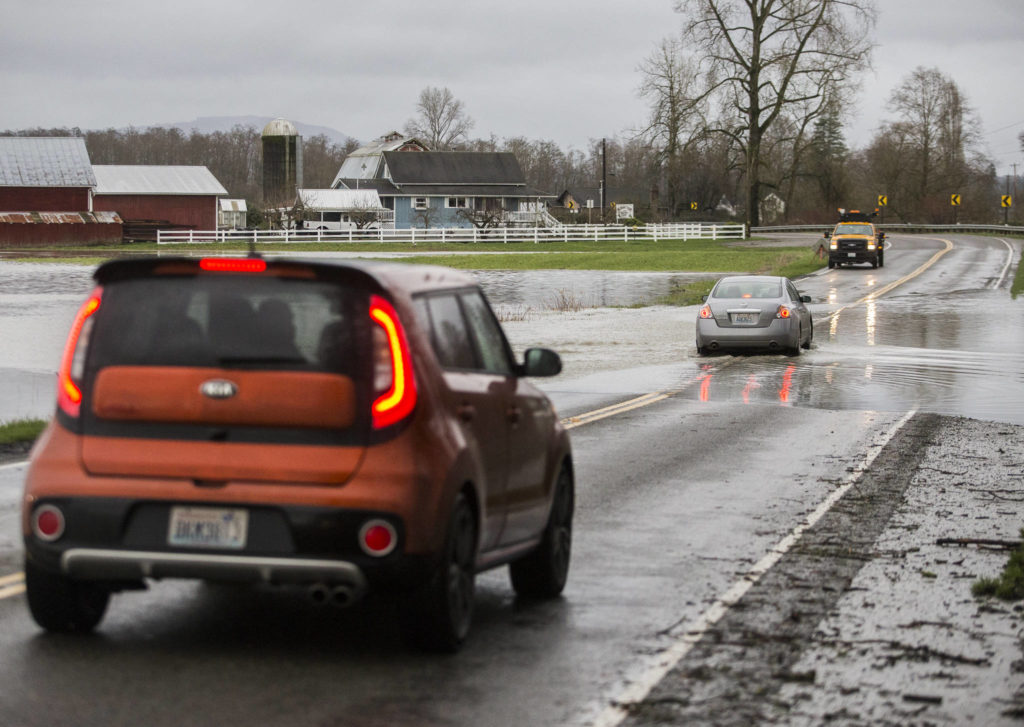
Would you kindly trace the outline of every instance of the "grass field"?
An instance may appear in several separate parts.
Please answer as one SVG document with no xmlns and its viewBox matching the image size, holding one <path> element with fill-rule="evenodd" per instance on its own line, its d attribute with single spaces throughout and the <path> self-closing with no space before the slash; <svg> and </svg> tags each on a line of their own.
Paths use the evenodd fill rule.
<svg viewBox="0 0 1024 727">
<path fill-rule="evenodd" d="M 34 440 L 45 427 L 47 422 L 43 420 L 32 419 L 7 422 L 0 422 L 0 445 Z"/>
</svg>

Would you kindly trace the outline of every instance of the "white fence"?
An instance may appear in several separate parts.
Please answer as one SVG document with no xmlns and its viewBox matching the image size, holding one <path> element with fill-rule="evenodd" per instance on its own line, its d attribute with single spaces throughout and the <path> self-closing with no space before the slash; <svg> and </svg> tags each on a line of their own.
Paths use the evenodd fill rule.
<svg viewBox="0 0 1024 727">
<path fill-rule="evenodd" d="M 686 223 L 678 224 L 645 225 L 632 227 L 617 225 L 566 225 L 558 227 L 514 228 L 458 228 L 339 230 L 278 230 L 158 231 L 157 242 L 162 245 L 206 243 L 264 243 L 287 244 L 314 243 L 451 243 L 484 242 L 496 243 L 602 241 L 721 239 L 746 239 L 746 226 L 741 224 Z"/>
</svg>

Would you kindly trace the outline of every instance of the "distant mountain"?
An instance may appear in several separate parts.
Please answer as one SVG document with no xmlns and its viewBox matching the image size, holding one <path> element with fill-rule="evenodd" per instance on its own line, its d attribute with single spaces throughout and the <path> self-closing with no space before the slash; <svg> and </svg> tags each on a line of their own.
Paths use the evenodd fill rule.
<svg viewBox="0 0 1024 727">
<path fill-rule="evenodd" d="M 220 116 L 216 117 L 200 117 L 192 121 L 153 124 L 152 127 L 177 128 L 188 134 L 193 128 L 203 133 L 210 133 L 218 131 L 230 131 L 233 127 L 238 125 L 254 127 L 260 131 L 275 117 L 253 116 Z M 306 138 L 322 134 L 336 144 L 343 144 L 350 138 L 347 134 L 329 127 L 307 124 L 291 119 L 287 119 L 294 124 L 300 135 Z"/>
</svg>

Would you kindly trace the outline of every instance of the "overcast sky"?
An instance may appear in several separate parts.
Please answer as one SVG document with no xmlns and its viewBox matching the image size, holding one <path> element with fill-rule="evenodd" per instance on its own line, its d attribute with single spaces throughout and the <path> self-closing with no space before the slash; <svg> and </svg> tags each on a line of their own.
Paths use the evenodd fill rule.
<svg viewBox="0 0 1024 727">
<path fill-rule="evenodd" d="M 172 123 L 210 116 L 282 116 L 298 122 L 331 127 L 365 142 L 401 126 L 414 114 L 418 93 L 426 86 L 449 87 L 475 121 L 473 135 L 553 140 L 563 147 L 585 148 L 589 139 L 625 135 L 642 124 L 647 108 L 636 92 L 640 79 L 636 68 L 661 39 L 677 32 L 681 22 L 671 0 L 512 0 L 385 0 L 197 1 L 97 0 L 4 0 L 0 37 L 0 129 L 65 126 L 87 129 Z M 1024 159 L 1016 136 L 1024 129 L 1024 95 L 1017 86 L 1024 54 L 1024 0 L 881 0 L 873 71 L 865 76 L 859 105 L 848 117 L 847 139 L 852 148 L 865 145 L 878 125 L 892 116 L 885 104 L 891 90 L 917 66 L 936 67 L 955 80 L 982 121 L 986 147 L 1002 174 Z"/>
</svg>

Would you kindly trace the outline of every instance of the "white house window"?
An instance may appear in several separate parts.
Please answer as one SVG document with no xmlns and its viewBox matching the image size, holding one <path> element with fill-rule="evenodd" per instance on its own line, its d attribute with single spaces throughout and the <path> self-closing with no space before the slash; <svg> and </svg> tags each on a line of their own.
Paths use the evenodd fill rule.
<svg viewBox="0 0 1024 727">
<path fill-rule="evenodd" d="M 412 208 L 416 210 L 424 210 L 429 208 L 429 199 L 426 197 L 414 197 L 412 203 Z"/>
<path fill-rule="evenodd" d="M 446 200 L 446 208 L 465 209 L 469 208 L 468 198 L 464 197 L 448 197 Z"/>
</svg>

